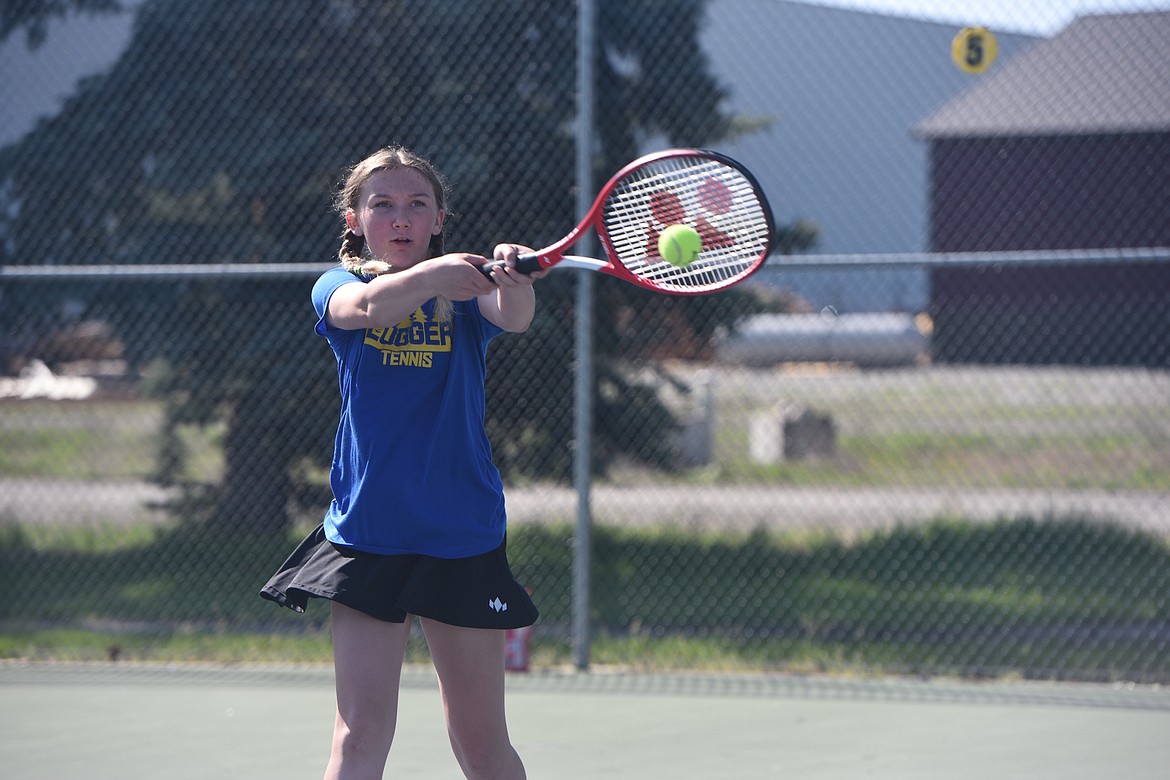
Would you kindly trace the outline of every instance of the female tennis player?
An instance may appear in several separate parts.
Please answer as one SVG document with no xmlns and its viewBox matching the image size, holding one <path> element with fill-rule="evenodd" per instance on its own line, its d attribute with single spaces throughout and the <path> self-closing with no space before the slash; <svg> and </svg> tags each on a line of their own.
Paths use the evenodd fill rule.
<svg viewBox="0 0 1170 780">
<path fill-rule="evenodd" d="M 484 426 L 485 358 L 489 341 L 500 333 L 526 331 L 536 310 L 533 283 L 543 273 L 521 274 L 511 266 L 524 247 L 496 245 L 492 259 L 506 263 L 486 277 L 479 269 L 488 259 L 474 254 L 445 253 L 442 233 L 448 202 L 444 180 L 428 161 L 403 147 L 389 147 L 369 156 L 351 168 L 335 202 L 345 222 L 339 266 L 325 272 L 315 283 L 311 297 L 319 318 L 315 331 L 326 339 L 337 361 L 342 401 L 330 476 L 333 499 L 321 526 L 302 543 L 262 589 L 261 596 L 303 613 L 310 597 L 330 599 L 338 712 L 326 778 L 382 778 L 395 730 L 400 676 L 413 615 L 418 616 L 436 668 L 451 746 L 468 778 L 523 778 L 526 772 L 507 732 L 504 703 L 504 629 L 532 625 L 538 613 L 525 589 L 514 580 L 505 553 L 505 499 Z"/>
</svg>

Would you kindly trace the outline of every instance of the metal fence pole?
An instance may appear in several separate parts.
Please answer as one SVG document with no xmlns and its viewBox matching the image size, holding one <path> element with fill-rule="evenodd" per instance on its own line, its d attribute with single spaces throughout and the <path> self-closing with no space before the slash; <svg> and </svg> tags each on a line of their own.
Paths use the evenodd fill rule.
<svg viewBox="0 0 1170 780">
<path fill-rule="evenodd" d="M 589 668 L 590 650 L 590 624 L 591 512 L 590 503 L 591 481 L 591 405 L 592 375 L 591 354 L 592 272 L 577 271 L 575 346 L 576 358 L 574 420 L 574 476 L 578 499 L 573 561 L 573 635 L 576 667 L 581 670 Z M 576 209 L 578 219 L 582 219 L 590 207 L 593 134 L 593 62 L 595 10 L 592 0 L 579 0 L 577 40 L 577 103 L 576 174 L 577 182 Z M 593 255 L 590 238 L 578 245 L 583 255 Z"/>
</svg>

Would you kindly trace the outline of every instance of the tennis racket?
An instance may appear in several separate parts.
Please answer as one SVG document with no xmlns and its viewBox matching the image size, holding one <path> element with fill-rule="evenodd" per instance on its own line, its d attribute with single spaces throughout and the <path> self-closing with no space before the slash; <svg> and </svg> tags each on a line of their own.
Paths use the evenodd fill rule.
<svg viewBox="0 0 1170 780">
<path fill-rule="evenodd" d="M 725 155 L 703 149 L 673 149 L 644 156 L 623 167 L 602 189 L 580 224 L 561 240 L 536 252 L 519 255 L 515 267 L 524 274 L 555 267 L 597 271 L 651 290 L 672 294 L 695 295 L 718 291 L 743 281 L 763 265 L 770 251 L 773 232 L 772 214 L 759 184 L 743 166 Z M 664 229 L 677 223 L 692 227 L 703 242 L 698 256 L 684 267 L 673 265 L 659 256 L 658 239 Z M 605 260 L 564 254 L 591 227 L 596 230 Z M 486 275 L 501 264 L 493 261 L 481 267 Z"/>
</svg>

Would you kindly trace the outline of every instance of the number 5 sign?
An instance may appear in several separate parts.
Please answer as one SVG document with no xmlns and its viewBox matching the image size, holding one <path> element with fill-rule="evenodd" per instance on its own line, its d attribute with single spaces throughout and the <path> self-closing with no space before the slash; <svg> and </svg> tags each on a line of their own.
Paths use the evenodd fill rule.
<svg viewBox="0 0 1170 780">
<path fill-rule="evenodd" d="M 967 73 L 976 74 L 983 72 L 995 62 L 997 54 L 997 43 L 993 34 L 987 29 L 983 27 L 965 27 L 957 33 L 952 42 L 952 58 L 957 66 Z"/>
</svg>

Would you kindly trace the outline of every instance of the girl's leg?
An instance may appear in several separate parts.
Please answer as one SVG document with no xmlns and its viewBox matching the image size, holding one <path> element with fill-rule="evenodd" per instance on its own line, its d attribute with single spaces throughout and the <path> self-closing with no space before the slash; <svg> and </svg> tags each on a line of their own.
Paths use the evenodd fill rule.
<svg viewBox="0 0 1170 780">
<path fill-rule="evenodd" d="M 450 742 L 465 776 L 474 780 L 520 780 L 526 777 L 521 759 L 511 744 L 506 723 L 504 701 L 504 631 L 462 628 L 423 618 L 421 622 L 438 676 Z"/>
<path fill-rule="evenodd" d="M 403 624 L 381 621 L 334 602 L 332 606 L 332 627 L 336 684 L 337 710 L 331 755 L 324 780 L 374 779 L 382 777 L 396 725 L 400 676 L 410 629 L 409 619 Z"/>
</svg>

